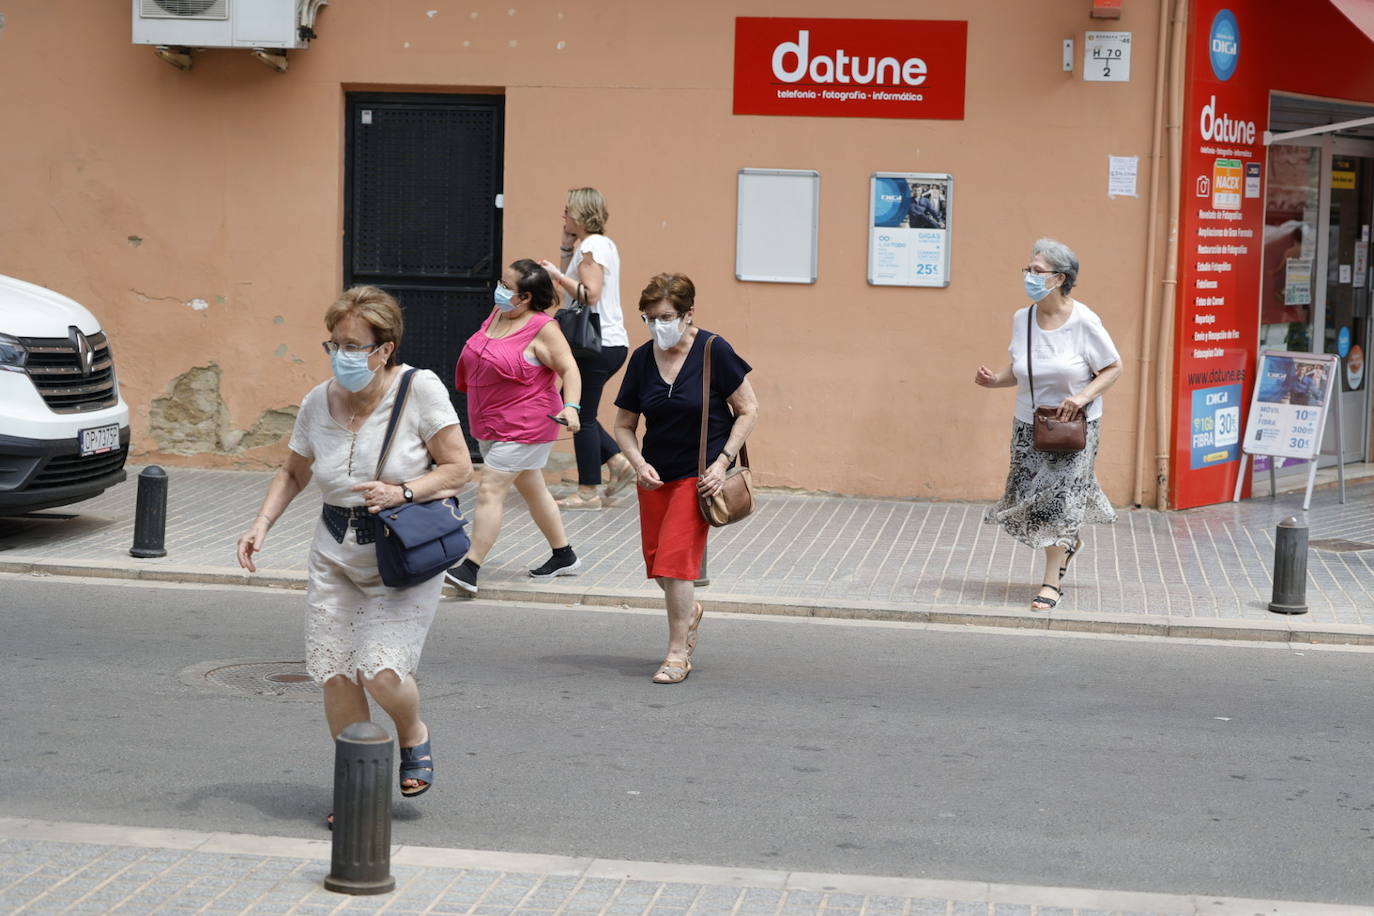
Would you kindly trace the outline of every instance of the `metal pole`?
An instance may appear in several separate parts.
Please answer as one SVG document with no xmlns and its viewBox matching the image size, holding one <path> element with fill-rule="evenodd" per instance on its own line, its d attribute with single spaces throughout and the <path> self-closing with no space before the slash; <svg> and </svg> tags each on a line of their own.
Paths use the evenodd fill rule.
<svg viewBox="0 0 1374 916">
<path fill-rule="evenodd" d="M 396 886 L 389 870 L 391 835 L 391 782 L 394 775 L 392 737 L 386 730 L 371 722 L 359 722 L 348 726 L 337 736 L 336 743 L 331 871 L 324 881 L 326 890 L 353 895 L 375 895 L 391 892 Z"/>
<path fill-rule="evenodd" d="M 1286 614 L 1302 614 L 1308 611 L 1305 595 L 1307 575 L 1308 528 L 1295 517 L 1288 517 L 1278 524 L 1276 532 L 1272 599 L 1267 608 L 1272 612 Z"/>
<path fill-rule="evenodd" d="M 136 502 L 134 541 L 129 553 L 137 558 L 154 558 L 167 556 L 164 547 L 165 537 L 168 477 L 160 466 L 152 465 L 147 467 L 139 474 Z"/>
</svg>

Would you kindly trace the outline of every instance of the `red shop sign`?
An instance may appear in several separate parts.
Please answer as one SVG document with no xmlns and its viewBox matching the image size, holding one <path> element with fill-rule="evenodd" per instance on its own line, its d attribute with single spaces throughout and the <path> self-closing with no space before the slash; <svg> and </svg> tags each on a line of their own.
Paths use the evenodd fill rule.
<svg viewBox="0 0 1374 916">
<path fill-rule="evenodd" d="M 964 119 L 967 21 L 780 18 L 741 17 L 736 19 L 733 114 L 885 118 Z"/>
</svg>

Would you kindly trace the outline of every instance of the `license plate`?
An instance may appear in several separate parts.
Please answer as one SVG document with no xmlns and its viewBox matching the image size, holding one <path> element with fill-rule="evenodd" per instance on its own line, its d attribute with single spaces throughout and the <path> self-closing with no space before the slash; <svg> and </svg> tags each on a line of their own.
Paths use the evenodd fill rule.
<svg viewBox="0 0 1374 916">
<path fill-rule="evenodd" d="M 80 457 L 85 457 L 115 450 L 120 446 L 119 436 L 120 430 L 118 424 L 81 430 L 78 435 Z"/>
</svg>

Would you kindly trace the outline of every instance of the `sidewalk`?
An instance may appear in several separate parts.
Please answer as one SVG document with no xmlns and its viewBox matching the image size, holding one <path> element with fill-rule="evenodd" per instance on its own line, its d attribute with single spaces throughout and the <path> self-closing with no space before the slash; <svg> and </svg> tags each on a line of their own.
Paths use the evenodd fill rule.
<svg viewBox="0 0 1374 916">
<path fill-rule="evenodd" d="M 384 896 L 354 897 L 324 891 L 321 883 L 330 870 L 330 844 L 324 841 L 34 821 L 0 818 L 0 912 L 19 914 L 58 913 L 281 914 L 285 916 L 325 916 L 329 914 L 465 914 L 469 916 L 1082 916 L 1174 914 L 1330 916 L 1374 912 L 1371 908 L 1327 904 L 848 875 L 738 869 L 408 846 L 392 848 L 391 869 L 397 888 Z"/>
<path fill-rule="evenodd" d="M 882 619 L 1197 637 L 1374 644 L 1374 481 L 1348 486 L 1345 506 L 1334 488 L 1316 492 L 1310 513 L 1309 614 L 1290 617 L 1269 612 L 1275 523 L 1290 515 L 1301 516 L 1301 492 L 1181 512 L 1121 509 L 1118 523 L 1086 530 L 1084 551 L 1074 560 L 1061 604 L 1050 613 L 1029 611 L 1039 572 L 1039 556 L 981 521 L 982 505 L 851 498 L 766 491 L 753 519 L 712 533 L 708 557 L 710 587 L 703 595 L 711 610 Z M 137 468 L 130 468 L 130 481 L 96 499 L 39 517 L 0 519 L 0 572 L 119 577 L 302 587 L 305 581 L 305 559 L 320 504 L 314 494 L 303 494 L 275 526 L 254 577 L 236 567 L 235 539 L 255 514 L 270 473 L 170 468 L 166 558 L 142 561 L 131 557 Z M 547 558 L 548 549 L 517 496 L 512 496 L 501 537 L 483 567 L 479 597 L 604 605 L 657 606 L 659 590 L 644 578 L 633 493 L 609 509 L 564 514 L 569 536 L 584 565 L 579 575 L 538 583 L 524 573 Z M 465 511 L 472 512 L 472 487 L 461 497 Z"/>
</svg>

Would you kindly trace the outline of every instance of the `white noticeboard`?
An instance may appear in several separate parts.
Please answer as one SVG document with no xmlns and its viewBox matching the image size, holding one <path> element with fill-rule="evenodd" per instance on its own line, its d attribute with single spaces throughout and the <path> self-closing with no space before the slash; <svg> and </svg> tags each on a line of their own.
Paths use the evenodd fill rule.
<svg viewBox="0 0 1374 916">
<path fill-rule="evenodd" d="M 1087 81 L 1130 81 L 1131 32 L 1113 31 L 1087 31 L 1085 36 L 1083 79 Z"/>
<path fill-rule="evenodd" d="M 952 189 L 952 175 L 944 173 L 875 172 L 870 178 L 868 282 L 873 285 L 931 287 L 946 287 L 950 284 Z"/>
<path fill-rule="evenodd" d="M 817 279 L 818 243 L 819 172 L 812 170 L 741 169 L 738 174 L 737 207 L 736 274 L 737 280 L 788 283 L 815 283 Z"/>
<path fill-rule="evenodd" d="M 1326 420 L 1335 392 L 1340 389 L 1338 355 L 1268 350 L 1260 352 L 1259 367 L 1242 444 L 1245 455 L 1262 455 L 1312 461 L 1304 510 L 1308 507 Z M 1245 477 L 1246 463 L 1243 456 L 1235 493 L 1237 500 Z M 1339 462 L 1342 450 L 1338 409 L 1336 454 Z M 1344 484 L 1342 461 L 1341 477 Z"/>
</svg>

